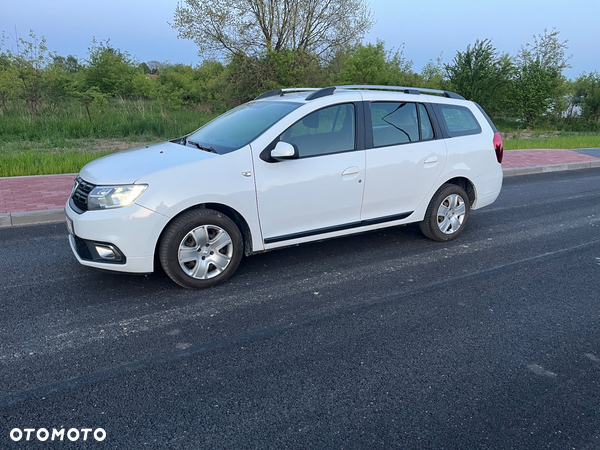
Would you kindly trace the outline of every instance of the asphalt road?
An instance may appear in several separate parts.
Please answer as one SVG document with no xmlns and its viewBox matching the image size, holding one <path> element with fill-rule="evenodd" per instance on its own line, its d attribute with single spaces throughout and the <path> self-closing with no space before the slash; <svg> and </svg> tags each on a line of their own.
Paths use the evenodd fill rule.
<svg viewBox="0 0 600 450">
<path fill-rule="evenodd" d="M 459 240 L 444 245 L 424 239 L 414 225 L 271 252 L 244 259 L 237 275 L 222 287 L 196 292 L 180 289 L 163 274 L 147 276 L 118 275 L 82 267 L 72 257 L 63 223 L 0 229 L 0 448 L 56 448 L 58 443 L 9 439 L 11 429 L 105 429 L 106 440 L 67 441 L 60 448 L 88 448 L 455 449 L 600 449 L 600 169 L 508 178 L 497 203 L 471 214 L 469 226 Z"/>
</svg>

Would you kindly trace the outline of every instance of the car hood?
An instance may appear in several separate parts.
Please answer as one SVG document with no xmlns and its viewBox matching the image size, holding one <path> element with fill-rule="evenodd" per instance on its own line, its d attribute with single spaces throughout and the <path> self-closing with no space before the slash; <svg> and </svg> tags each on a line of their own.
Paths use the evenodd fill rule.
<svg viewBox="0 0 600 450">
<path fill-rule="evenodd" d="M 198 149 L 168 142 L 164 142 L 128 150 L 103 157 L 93 161 L 83 167 L 79 174 L 87 182 L 98 185 L 131 184 L 140 178 L 155 172 L 219 156 L 213 153 L 206 152 Z"/>
</svg>

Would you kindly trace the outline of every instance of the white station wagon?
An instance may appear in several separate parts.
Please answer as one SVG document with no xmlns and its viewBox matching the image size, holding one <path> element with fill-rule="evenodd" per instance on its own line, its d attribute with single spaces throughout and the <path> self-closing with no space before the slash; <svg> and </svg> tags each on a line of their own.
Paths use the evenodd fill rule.
<svg viewBox="0 0 600 450">
<path fill-rule="evenodd" d="M 158 260 L 171 279 L 185 288 L 208 288 L 223 282 L 235 272 L 243 256 L 287 246 L 415 222 L 427 237 L 439 241 L 453 240 L 465 229 L 470 211 L 491 204 L 499 195 L 503 179 L 501 165 L 503 150 L 501 137 L 484 111 L 476 104 L 450 92 L 416 88 L 381 86 L 341 86 L 321 89 L 287 89 L 270 91 L 224 114 L 184 138 L 106 156 L 90 163 L 80 171 L 65 209 L 70 243 L 77 260 L 86 266 L 132 273 L 152 273 Z"/>
</svg>

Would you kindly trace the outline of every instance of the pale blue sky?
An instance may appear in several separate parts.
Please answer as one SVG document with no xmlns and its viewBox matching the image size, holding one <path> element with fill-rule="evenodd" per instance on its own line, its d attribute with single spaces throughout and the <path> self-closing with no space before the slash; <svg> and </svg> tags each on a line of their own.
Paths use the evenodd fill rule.
<svg viewBox="0 0 600 450">
<path fill-rule="evenodd" d="M 413 70 L 419 71 L 428 60 L 437 58 L 443 51 L 443 62 L 450 62 L 458 49 L 463 50 L 477 39 L 490 38 L 499 51 L 515 54 L 523 43 L 532 42 L 533 35 L 555 27 L 561 32 L 560 38 L 569 40 L 569 53 L 573 54 L 572 67 L 564 73 L 572 78 L 583 72 L 600 71 L 600 59 L 598 22 L 600 15 L 600 0 L 451 0 L 408 1 L 371 0 L 370 5 L 377 22 L 365 38 L 365 42 L 375 42 L 377 38 L 385 40 L 387 48 L 398 47 L 403 43 L 405 56 L 414 62 Z M 73 54 L 84 60 L 92 37 L 102 40 L 110 38 L 113 45 L 135 56 L 141 61 L 154 60 L 197 64 L 199 60 L 195 45 L 191 41 L 177 39 L 177 32 L 168 25 L 178 0 L 0 0 L 0 30 L 14 37 L 15 31 L 24 38 L 32 28 L 38 36 L 46 36 L 48 48 L 64 55 Z M 11 46 L 10 39 L 4 46 Z"/>
</svg>

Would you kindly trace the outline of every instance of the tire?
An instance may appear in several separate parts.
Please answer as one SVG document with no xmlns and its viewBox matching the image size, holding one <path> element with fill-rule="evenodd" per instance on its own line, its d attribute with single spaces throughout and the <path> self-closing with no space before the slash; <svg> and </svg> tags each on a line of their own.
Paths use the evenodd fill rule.
<svg viewBox="0 0 600 450">
<path fill-rule="evenodd" d="M 423 221 L 419 224 L 421 230 L 425 236 L 433 240 L 443 242 L 455 239 L 462 233 L 466 226 L 470 212 L 470 205 L 468 196 L 462 187 L 452 184 L 443 184 L 433 197 L 428 207 Z"/>
<path fill-rule="evenodd" d="M 216 211 L 208 209 L 196 209 L 184 213 L 168 225 L 160 239 L 159 248 L 159 256 L 162 267 L 166 273 L 174 282 L 187 289 L 200 289 L 213 287 L 224 282 L 235 272 L 241 260 L 243 251 L 243 240 L 239 229 L 230 218 Z"/>
</svg>

